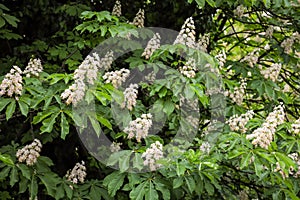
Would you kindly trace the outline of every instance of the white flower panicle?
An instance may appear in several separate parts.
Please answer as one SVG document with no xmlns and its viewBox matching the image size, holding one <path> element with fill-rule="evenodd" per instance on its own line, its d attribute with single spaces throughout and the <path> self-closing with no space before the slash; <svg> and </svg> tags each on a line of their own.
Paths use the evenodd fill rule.
<svg viewBox="0 0 300 200">
<path fill-rule="evenodd" d="M 282 176 L 283 180 L 284 179 L 288 177 L 288 174 L 285 173 L 282 169 L 279 163 L 280 162 L 276 162 L 276 169 L 275 167 L 274 172 L 279 172 Z"/>
<path fill-rule="evenodd" d="M 23 86 L 22 83 L 22 72 L 20 68 L 16 66 L 13 66 L 9 73 L 6 74 L 3 80 L 0 85 L 0 96 L 6 95 L 9 97 L 13 97 L 14 95 L 17 100 L 18 100 L 18 95 L 19 97 L 22 93 Z"/>
<path fill-rule="evenodd" d="M 272 38 L 274 30 L 274 27 L 273 26 L 269 26 L 266 31 L 265 34 L 266 37 L 268 38 Z"/>
<path fill-rule="evenodd" d="M 151 171 L 155 171 L 163 165 L 156 163 L 157 161 L 158 160 L 163 158 L 163 153 L 162 149 L 163 149 L 162 145 L 159 141 L 155 141 L 157 142 L 151 144 L 149 148 L 147 148 L 146 153 L 145 151 L 142 155 L 142 158 L 144 158 L 144 163 L 143 161 L 144 166 L 149 166 L 149 167 Z"/>
<path fill-rule="evenodd" d="M 130 86 L 124 90 L 126 91 L 123 92 L 124 96 L 124 100 L 122 104 L 121 103 L 121 108 L 123 108 L 127 107 L 127 109 L 132 110 L 135 105 L 136 105 L 136 101 L 138 92 L 138 85 L 136 84 L 130 84 Z"/>
<path fill-rule="evenodd" d="M 205 33 L 203 36 L 200 36 L 196 45 L 198 49 L 203 51 L 206 52 L 207 52 L 207 48 L 209 44 L 210 34 Z"/>
<path fill-rule="evenodd" d="M 144 26 L 144 20 L 145 18 L 144 13 L 144 9 L 139 9 L 139 10 L 134 19 L 133 22 L 130 23 L 138 27 L 139 28 L 145 27 Z"/>
<path fill-rule="evenodd" d="M 217 59 L 220 66 L 220 67 L 224 67 L 225 63 L 226 63 L 226 59 L 227 57 L 224 51 L 223 51 L 214 57 Z"/>
<path fill-rule="evenodd" d="M 188 17 L 185 22 L 181 28 L 181 29 L 177 37 L 174 42 L 174 44 L 182 44 L 187 46 L 191 48 L 195 48 L 196 44 L 195 35 L 196 35 L 194 22 L 192 17 Z"/>
<path fill-rule="evenodd" d="M 245 133 L 247 130 L 246 125 L 250 119 L 251 120 L 253 118 L 254 114 L 253 110 L 249 110 L 251 111 L 248 111 L 244 114 L 239 115 L 241 116 L 235 115 L 234 114 L 231 118 L 230 116 L 229 120 L 225 122 L 230 126 L 231 131 L 238 131 L 242 133 Z"/>
<path fill-rule="evenodd" d="M 296 135 L 298 135 L 300 132 L 300 118 L 296 120 L 291 126 L 291 132 Z"/>
<path fill-rule="evenodd" d="M 100 67 L 100 59 L 98 54 L 97 53 L 93 53 L 92 56 L 88 55 L 85 59 L 75 71 L 74 74 L 75 83 L 77 81 L 85 82 L 86 80 L 89 84 L 93 85 L 95 81 L 96 79 L 97 81 L 98 70 Z"/>
<path fill-rule="evenodd" d="M 282 66 L 281 63 L 274 63 L 268 68 L 263 70 L 261 66 L 260 68 L 260 72 L 264 77 L 266 79 L 270 79 L 274 82 L 276 82 L 277 79 L 280 72 Z"/>
<path fill-rule="evenodd" d="M 300 34 L 298 32 L 294 32 L 296 33 L 293 33 L 291 37 L 287 38 L 281 43 L 281 47 L 283 48 L 285 53 L 287 54 L 291 52 L 292 50 L 292 48 L 295 42 L 300 42 Z"/>
<path fill-rule="evenodd" d="M 100 69 L 109 70 L 114 60 L 114 56 L 113 51 L 112 52 L 111 50 L 107 52 L 104 57 L 100 59 Z"/>
<path fill-rule="evenodd" d="M 121 150 L 121 147 L 122 143 L 118 143 L 114 142 L 110 145 L 110 150 L 112 153 L 117 152 Z"/>
<path fill-rule="evenodd" d="M 283 89 L 282 92 L 291 92 L 292 89 L 289 84 L 285 84 Z"/>
<path fill-rule="evenodd" d="M 259 54 L 258 50 L 255 50 L 253 51 L 249 54 L 244 57 L 241 61 L 241 62 L 245 62 L 249 64 L 249 66 L 253 68 L 256 63 L 258 62 Z"/>
<path fill-rule="evenodd" d="M 40 141 L 41 140 L 35 139 L 34 140 L 31 144 L 27 145 L 21 149 L 18 150 L 16 154 L 16 156 L 19 162 L 26 162 L 26 165 L 30 166 L 34 165 L 37 161 L 37 159 L 40 155 L 41 150 L 42 146 L 42 145 Z"/>
<path fill-rule="evenodd" d="M 71 103 L 76 106 L 83 98 L 85 94 L 86 88 L 86 82 L 89 84 L 94 85 L 98 75 L 98 69 L 101 68 L 99 55 L 97 53 L 93 53 L 91 57 L 89 54 L 86 58 L 75 71 L 74 74 L 74 78 L 75 82 L 67 89 L 61 94 L 61 98 L 66 100 L 66 104 L 71 104 Z"/>
<path fill-rule="evenodd" d="M 247 84 L 244 79 L 243 81 L 242 79 L 240 86 L 241 87 L 236 87 L 234 88 L 234 92 L 232 93 L 229 91 L 225 91 L 224 95 L 230 97 L 233 101 L 239 105 L 241 105 L 243 101 L 245 94 L 245 92 Z"/>
<path fill-rule="evenodd" d="M 85 84 L 81 81 L 77 81 L 73 84 L 61 94 L 61 98 L 64 99 L 66 99 L 66 104 L 68 105 L 72 103 L 72 104 L 76 106 L 84 97 L 86 88 Z"/>
<path fill-rule="evenodd" d="M 255 146 L 259 146 L 263 148 L 267 149 L 270 144 L 273 140 L 273 135 L 275 134 L 277 126 L 283 123 L 284 121 L 285 115 L 284 108 L 283 104 L 279 104 L 281 105 L 276 106 L 272 112 L 268 115 L 265 121 L 259 129 L 254 130 L 252 134 L 247 135 L 246 138 L 250 140 L 253 139 L 251 143 Z"/>
<path fill-rule="evenodd" d="M 145 59 L 149 59 L 155 50 L 159 48 L 160 46 L 160 40 L 161 38 L 159 33 L 156 33 L 150 40 L 147 44 L 147 45 L 143 53 L 142 52 L 142 56 L 146 57 L 145 58 Z"/>
<path fill-rule="evenodd" d="M 185 65 L 183 67 L 179 67 L 179 69 L 180 73 L 184 75 L 189 78 L 194 78 L 196 75 L 196 62 L 194 58 L 189 58 Z"/>
<path fill-rule="evenodd" d="M 200 147 L 200 151 L 202 151 L 204 153 L 209 153 L 211 148 L 211 145 L 207 142 L 203 142 Z"/>
<path fill-rule="evenodd" d="M 73 183 L 74 184 L 83 183 L 86 176 L 87 175 L 86 170 L 85 164 L 83 160 L 81 163 L 76 163 L 76 164 L 73 168 L 72 170 L 68 170 L 66 176 L 67 180 Z"/>
<path fill-rule="evenodd" d="M 190 115 L 185 119 L 187 119 L 187 123 L 188 121 L 193 128 L 198 128 L 199 126 L 199 119 L 194 117 Z"/>
<path fill-rule="evenodd" d="M 122 68 L 121 70 L 114 71 L 105 73 L 103 77 L 103 78 L 105 81 L 105 83 L 112 83 L 112 85 L 116 88 L 117 88 L 122 85 L 122 83 L 126 81 L 126 80 L 129 76 L 130 75 L 130 71 L 127 69 Z"/>
<path fill-rule="evenodd" d="M 25 73 L 26 77 L 36 76 L 37 77 L 39 76 L 39 72 L 40 74 L 43 70 L 43 67 L 41 63 L 41 60 L 39 59 L 31 58 L 23 73 L 24 75 Z"/>
<path fill-rule="evenodd" d="M 141 118 L 138 118 L 132 121 L 130 121 L 129 126 L 125 127 L 124 132 L 128 134 L 128 138 L 131 139 L 135 137 L 137 141 L 137 142 L 141 142 L 142 137 L 143 138 L 146 138 L 148 135 L 149 130 L 152 125 L 152 116 L 149 112 L 149 114 L 142 114 Z"/>
<path fill-rule="evenodd" d="M 121 15 L 121 5 L 120 1 L 117 0 L 115 3 L 115 4 L 112 11 L 112 15 L 114 15 L 120 17 Z"/>
<path fill-rule="evenodd" d="M 234 11 L 234 15 L 238 17 L 242 17 L 244 14 L 246 9 L 243 5 L 239 5 Z"/>
<path fill-rule="evenodd" d="M 300 157 L 298 153 L 292 153 L 288 155 L 296 164 L 297 164 L 298 168 L 296 171 L 293 167 L 290 167 L 289 173 L 292 175 L 294 176 L 292 177 L 299 178 L 300 176 Z"/>
</svg>

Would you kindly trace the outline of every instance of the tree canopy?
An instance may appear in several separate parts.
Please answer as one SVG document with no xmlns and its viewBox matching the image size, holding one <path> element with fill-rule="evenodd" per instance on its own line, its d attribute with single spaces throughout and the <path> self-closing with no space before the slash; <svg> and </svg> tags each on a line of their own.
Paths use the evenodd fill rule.
<svg viewBox="0 0 300 200">
<path fill-rule="evenodd" d="M 4 1 L 0 3 L 0 167 L 0 199 L 131 199 L 294 199 L 300 199 L 300 116 L 299 112 L 300 98 L 299 78 L 300 66 L 300 0 L 274 0 L 228 0 L 188 0 L 172 1 L 168 0 L 120 1 Z"/>
</svg>

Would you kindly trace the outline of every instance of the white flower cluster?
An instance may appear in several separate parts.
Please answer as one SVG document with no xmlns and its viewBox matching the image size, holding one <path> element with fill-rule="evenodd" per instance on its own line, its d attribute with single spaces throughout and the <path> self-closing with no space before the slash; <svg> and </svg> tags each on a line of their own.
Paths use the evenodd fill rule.
<svg viewBox="0 0 300 200">
<path fill-rule="evenodd" d="M 139 9 L 139 10 L 134 19 L 133 22 L 130 23 L 138 27 L 139 28 L 145 27 L 144 26 L 144 20 L 145 18 L 144 13 L 144 9 Z"/>
<path fill-rule="evenodd" d="M 207 52 L 207 48 L 209 44 L 210 35 L 209 33 L 207 34 L 207 33 L 202 36 L 200 36 L 196 45 L 198 49 L 203 51 L 206 52 Z"/>
<path fill-rule="evenodd" d="M 25 77 L 30 77 L 32 75 L 38 77 L 41 72 L 43 71 L 43 67 L 41 63 L 41 60 L 39 59 L 35 59 L 31 58 L 23 73 L 27 76 Z"/>
<path fill-rule="evenodd" d="M 194 128 L 198 128 L 199 126 L 199 119 L 196 118 L 190 115 L 186 118 L 187 122 L 189 122 L 192 127 Z"/>
<path fill-rule="evenodd" d="M 67 89 L 61 94 L 61 98 L 63 99 L 67 99 L 65 104 L 69 104 L 71 103 L 75 105 L 82 100 L 85 94 L 86 88 L 86 83 L 85 85 L 86 80 L 89 84 L 93 85 L 97 78 L 98 72 L 98 68 L 100 68 L 100 59 L 97 53 L 93 53 L 92 56 L 88 55 L 85 60 L 81 63 L 79 67 L 75 70 L 74 75 L 75 82 Z"/>
<path fill-rule="evenodd" d="M 291 132 L 296 135 L 298 135 L 300 132 L 300 118 L 296 120 L 291 126 Z"/>
<path fill-rule="evenodd" d="M 285 173 L 282 169 L 279 163 L 280 162 L 276 162 L 276 169 L 275 167 L 274 172 L 278 172 L 282 175 L 283 179 L 287 178 L 288 176 L 289 175 Z"/>
<path fill-rule="evenodd" d="M 287 54 L 291 52 L 292 48 L 292 46 L 293 46 L 295 42 L 300 42 L 300 34 L 298 32 L 294 32 L 296 33 L 293 33 L 291 37 L 287 38 L 281 43 L 281 47 L 284 48 L 284 52 Z"/>
<path fill-rule="evenodd" d="M 226 59 L 227 57 L 224 51 L 223 51 L 214 57 L 217 59 L 220 66 L 220 67 L 224 67 L 225 63 L 226 63 Z"/>
<path fill-rule="evenodd" d="M 137 142 L 141 142 L 142 137 L 143 138 L 146 138 L 148 135 L 149 130 L 152 125 L 152 115 L 150 114 L 142 114 L 141 118 L 138 118 L 132 121 L 130 121 L 129 126 L 125 127 L 124 132 L 128 134 L 128 138 L 130 139 L 134 137 L 136 138 Z"/>
<path fill-rule="evenodd" d="M 100 69 L 109 70 L 114 60 L 114 56 L 113 51 L 108 51 L 103 58 L 100 59 L 100 65 L 99 67 Z"/>
<path fill-rule="evenodd" d="M 241 62 L 245 62 L 249 64 L 249 66 L 253 68 L 256 63 L 258 62 L 259 54 L 258 50 L 255 50 L 253 51 L 249 54 L 244 57 L 241 61 Z"/>
<path fill-rule="evenodd" d="M 142 56 L 143 56 L 147 59 L 149 59 L 155 50 L 159 48 L 160 46 L 160 40 L 161 38 L 159 33 L 156 33 L 150 40 L 147 44 L 147 45 L 143 53 L 142 52 Z"/>
<path fill-rule="evenodd" d="M 194 22 L 192 17 L 188 17 L 185 22 L 181 28 L 181 29 L 177 37 L 174 42 L 174 44 L 182 44 L 187 46 L 191 48 L 195 48 L 196 44 L 195 43 L 195 35 L 196 35 Z"/>
<path fill-rule="evenodd" d="M 116 88 L 117 88 L 122 85 L 122 83 L 126 81 L 126 80 L 130 74 L 130 71 L 127 69 L 122 68 L 121 70 L 114 71 L 105 73 L 103 77 L 104 80 L 106 80 L 105 83 L 112 83 L 112 85 Z"/>
<path fill-rule="evenodd" d="M 61 98 L 63 99 L 67 99 L 66 102 L 67 105 L 73 103 L 71 104 L 77 105 L 84 97 L 86 88 L 85 90 L 85 86 L 84 82 L 80 81 L 75 81 L 77 82 L 73 84 L 61 94 Z"/>
<path fill-rule="evenodd" d="M 123 108 L 127 107 L 127 109 L 132 110 L 135 105 L 136 105 L 136 101 L 138 92 L 138 85 L 136 84 L 130 84 L 128 88 L 127 87 L 123 93 L 124 95 L 124 100 L 122 104 L 121 103 L 121 108 Z"/>
<path fill-rule="evenodd" d="M 189 78 L 194 78 L 196 75 L 196 62 L 194 58 L 189 58 L 183 67 L 179 67 L 179 69 L 180 73 L 184 75 Z"/>
<path fill-rule="evenodd" d="M 286 92 L 291 92 L 292 88 L 289 86 L 291 85 L 285 84 L 283 90 L 281 91 L 285 93 Z"/>
<path fill-rule="evenodd" d="M 78 182 L 83 183 L 86 176 L 87 175 L 86 170 L 85 164 L 83 160 L 81 163 L 76 163 L 76 164 L 73 168 L 72 170 L 68 170 L 66 176 L 67 180 L 73 183 L 73 184 L 77 184 Z"/>
<path fill-rule="evenodd" d="M 281 63 L 274 63 L 268 68 L 263 70 L 260 66 L 260 70 L 261 68 L 260 72 L 264 77 L 266 79 L 270 78 L 273 82 L 277 82 L 276 81 L 280 72 L 282 66 Z"/>
<path fill-rule="evenodd" d="M 243 5 L 239 5 L 234 11 L 234 15 L 238 17 L 242 17 L 243 16 L 246 9 Z"/>
<path fill-rule="evenodd" d="M 122 145 L 122 143 L 118 143 L 114 142 L 110 145 L 110 150 L 113 154 L 113 152 L 117 152 L 122 149 L 121 148 L 120 146 Z"/>
<path fill-rule="evenodd" d="M 154 80 L 155 82 L 156 76 L 156 75 L 154 71 L 150 72 L 147 76 L 146 74 L 145 79 L 148 83 L 153 84 Z"/>
<path fill-rule="evenodd" d="M 142 158 L 145 158 L 144 163 L 143 161 L 144 166 L 149 166 L 150 170 L 153 171 L 154 171 L 160 167 L 161 167 L 161 164 L 157 164 L 156 161 L 162 158 L 163 158 L 162 144 L 158 141 L 155 141 L 157 142 L 151 144 L 149 149 L 148 147 L 146 151 L 142 154 Z"/>
<path fill-rule="evenodd" d="M 236 87 L 234 88 L 234 92 L 232 93 L 229 91 L 225 91 L 224 95 L 227 96 L 229 96 L 233 101 L 239 105 L 241 105 L 243 101 L 245 93 L 245 91 L 247 84 L 244 79 L 243 81 L 242 79 L 240 86 L 241 87 Z"/>
<path fill-rule="evenodd" d="M 21 149 L 18 150 L 16 154 L 16 158 L 17 157 L 19 162 L 26 162 L 26 165 L 30 166 L 34 165 L 37 161 L 37 159 L 40 155 L 41 150 L 42 146 L 42 145 L 40 141 L 41 140 L 35 139 L 34 140 L 31 144 L 27 145 Z"/>
<path fill-rule="evenodd" d="M 285 114 L 284 112 L 284 108 L 283 104 L 279 104 L 281 105 L 276 106 L 272 112 L 268 115 L 265 121 L 262 125 L 263 126 L 253 131 L 253 133 L 246 136 L 247 139 L 253 139 L 251 143 L 255 146 L 259 145 L 261 147 L 267 149 L 270 144 L 273 140 L 273 135 L 275 134 L 277 126 L 283 123 L 284 121 Z"/>
<path fill-rule="evenodd" d="M 294 153 L 287 155 L 296 163 L 298 167 L 297 171 L 292 167 L 291 166 L 289 172 L 292 176 L 293 174 L 293 177 L 298 178 L 300 177 L 300 157 L 298 153 Z"/>
<path fill-rule="evenodd" d="M 114 15 L 120 17 L 121 15 L 121 4 L 119 0 L 116 0 L 115 4 L 112 11 L 112 15 Z"/>
<path fill-rule="evenodd" d="M 241 133 L 245 133 L 247 130 L 246 125 L 250 119 L 252 119 L 254 115 L 254 113 L 251 109 L 250 111 L 248 111 L 244 114 L 239 115 L 241 116 L 235 115 L 234 114 L 231 118 L 230 116 L 229 120 L 225 122 L 230 126 L 231 131 L 240 131 Z"/>
<path fill-rule="evenodd" d="M 272 38 L 274 30 L 274 27 L 273 26 L 269 26 L 266 31 L 265 34 L 266 37 L 268 38 Z"/>
<path fill-rule="evenodd" d="M 10 97 L 11 97 L 14 95 L 15 95 L 15 97 L 18 101 L 18 95 L 19 97 L 22 93 L 23 86 L 22 85 L 22 72 L 20 68 L 16 66 L 13 66 L 9 73 L 6 74 L 0 86 L 0 96 L 6 95 Z"/>
<path fill-rule="evenodd" d="M 75 83 L 77 81 L 83 82 L 87 81 L 89 84 L 93 85 L 95 81 L 97 79 L 98 71 L 99 67 L 100 69 L 100 59 L 98 54 L 97 53 L 93 53 L 92 56 L 88 55 L 85 59 L 75 71 L 74 74 Z"/>
<path fill-rule="evenodd" d="M 210 146 L 209 142 L 203 142 L 200 147 L 200 151 L 202 151 L 204 153 L 209 153 L 211 148 L 211 144 Z"/>
</svg>

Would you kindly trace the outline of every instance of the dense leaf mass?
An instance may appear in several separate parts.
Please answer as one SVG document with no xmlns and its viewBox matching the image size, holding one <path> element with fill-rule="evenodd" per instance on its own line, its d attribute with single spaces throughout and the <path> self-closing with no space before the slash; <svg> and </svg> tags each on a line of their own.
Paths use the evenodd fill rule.
<svg viewBox="0 0 300 200">
<path fill-rule="evenodd" d="M 300 80 L 300 0 L 271 0 L 188 0 L 170 1 L 149 0 L 137 1 L 130 0 L 52 1 L 22 1 L 2 0 L 0 7 L 0 199 L 31 199 L 88 199 L 93 200 L 106 199 L 162 200 L 179 199 L 299 199 L 300 193 Z"/>
</svg>

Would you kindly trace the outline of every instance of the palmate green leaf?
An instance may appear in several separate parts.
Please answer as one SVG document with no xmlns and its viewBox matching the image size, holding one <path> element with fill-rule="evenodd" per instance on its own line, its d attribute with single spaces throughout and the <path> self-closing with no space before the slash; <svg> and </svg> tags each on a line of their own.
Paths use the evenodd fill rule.
<svg viewBox="0 0 300 200">
<path fill-rule="evenodd" d="M 58 113 L 60 112 L 60 108 L 59 108 L 55 106 L 51 106 L 49 107 L 48 108 L 48 109 L 42 112 L 40 112 L 35 116 L 34 117 L 32 123 L 35 124 L 36 124 L 42 121 L 46 118 L 53 114 L 54 113 Z"/>
<path fill-rule="evenodd" d="M 9 175 L 10 180 L 9 183 L 12 188 L 15 184 L 16 183 L 17 183 L 19 179 L 18 175 L 18 171 L 16 166 L 15 166 L 13 167 L 12 168 L 12 169 L 10 173 L 10 177 Z"/>
<path fill-rule="evenodd" d="M 242 169 L 250 164 L 251 156 L 252 158 L 252 153 L 250 152 L 251 153 L 244 154 L 242 157 L 240 164 L 240 169 Z"/>
<path fill-rule="evenodd" d="M 20 100 L 19 99 L 18 103 L 20 110 L 22 114 L 22 115 L 27 116 L 27 115 L 29 111 L 29 106 L 24 102 Z"/>
<path fill-rule="evenodd" d="M 185 176 L 184 178 L 189 191 L 191 194 L 194 192 L 196 186 L 195 181 L 193 178 L 194 177 L 189 176 Z"/>
<path fill-rule="evenodd" d="M 17 27 L 17 22 L 20 22 L 20 20 L 13 16 L 6 14 L 1 16 L 8 22 L 8 23 L 14 27 Z"/>
<path fill-rule="evenodd" d="M 116 194 L 116 193 L 121 187 L 123 185 L 124 179 L 126 175 L 125 173 L 122 173 L 118 171 L 117 171 L 105 177 L 104 182 L 103 180 L 103 185 L 107 187 L 108 188 L 108 192 L 110 196 L 114 197 Z"/>
<path fill-rule="evenodd" d="M 29 186 L 30 200 L 34 200 L 37 195 L 38 191 L 38 185 L 37 180 L 35 176 L 32 176 L 32 178 Z"/>
<path fill-rule="evenodd" d="M 21 176 L 20 179 L 19 183 L 18 181 L 19 185 L 19 193 L 24 193 L 28 188 L 29 180 L 31 179 L 27 179 Z"/>
<path fill-rule="evenodd" d="M 145 195 L 145 194 L 148 184 L 146 180 L 145 182 L 143 182 L 140 184 L 135 188 L 131 191 L 129 195 L 131 199 L 139 200 L 143 200 L 143 199 Z"/>
<path fill-rule="evenodd" d="M 0 28 L 4 26 L 5 25 L 5 21 L 1 16 L 0 18 Z"/>
<path fill-rule="evenodd" d="M 17 166 L 21 171 L 22 175 L 29 180 L 31 179 L 31 172 L 28 166 L 24 164 L 18 164 L 18 166 Z"/>
<path fill-rule="evenodd" d="M 126 152 L 125 150 L 126 154 L 124 154 L 124 156 L 119 159 L 119 164 L 120 172 L 125 172 L 128 168 L 129 170 L 130 158 L 133 152 L 130 150 L 126 150 Z"/>
<path fill-rule="evenodd" d="M 0 98 L 0 113 L 11 101 L 12 103 L 13 99 L 7 98 Z"/>
<path fill-rule="evenodd" d="M 8 120 L 12 117 L 14 112 L 15 112 L 16 106 L 16 100 L 13 99 L 9 105 L 7 106 L 6 113 L 6 120 Z"/>
<path fill-rule="evenodd" d="M 111 130 L 112 130 L 112 123 L 111 125 L 110 121 L 103 117 L 99 115 L 96 116 L 96 117 L 99 122 L 103 125 Z"/>
<path fill-rule="evenodd" d="M 8 176 L 10 171 L 12 168 L 11 166 L 8 166 L 6 167 L 2 169 L 1 168 L 0 175 L 0 180 L 4 179 Z"/>
<path fill-rule="evenodd" d="M 7 165 L 12 166 L 14 166 L 14 163 L 9 155 L 4 155 L 0 153 L 0 161 L 1 161 Z"/>
<path fill-rule="evenodd" d="M 38 177 L 46 188 L 47 192 L 47 194 L 51 195 L 53 197 L 55 196 L 57 184 L 59 183 L 59 180 L 56 174 L 52 173 L 51 174 L 47 173 L 46 173 L 42 175 L 38 175 Z"/>
<path fill-rule="evenodd" d="M 159 199 L 158 197 L 158 193 L 155 188 L 152 182 L 153 181 L 148 181 L 149 186 L 148 187 L 148 188 L 145 193 L 145 200 L 150 200 Z"/>
<path fill-rule="evenodd" d="M 163 112 L 165 112 L 169 117 L 173 111 L 174 111 L 175 107 L 173 102 L 169 99 L 168 98 L 165 102 L 164 100 L 163 107 Z"/>
<path fill-rule="evenodd" d="M 107 194 L 107 191 L 100 187 L 96 185 L 91 185 L 89 192 L 89 194 L 90 200 L 97 200 L 102 199 L 101 197 L 105 195 L 106 192 Z"/>
<path fill-rule="evenodd" d="M 157 191 L 160 191 L 162 194 L 163 199 L 166 200 L 170 200 L 170 192 L 166 185 L 159 180 L 161 179 L 154 179 L 153 182 Z"/>
<path fill-rule="evenodd" d="M 42 123 L 43 124 L 41 128 L 40 127 L 41 133 L 43 133 L 47 132 L 50 133 L 53 129 L 53 127 L 59 114 L 59 112 L 57 113 L 52 114 L 49 118 L 45 119 Z"/>
<path fill-rule="evenodd" d="M 173 189 L 179 188 L 179 187 L 183 185 L 183 177 L 179 176 L 181 177 L 175 177 L 177 178 L 173 179 Z"/>
<path fill-rule="evenodd" d="M 99 137 L 102 131 L 99 123 L 93 116 L 88 116 L 94 130 L 98 137 Z"/>
<path fill-rule="evenodd" d="M 61 130 L 61 138 L 64 139 L 65 139 L 66 135 L 70 134 L 69 133 L 69 124 L 65 115 L 62 111 L 61 114 L 61 124 L 60 122 Z"/>
<path fill-rule="evenodd" d="M 206 0 L 207 3 L 212 7 L 216 7 L 215 1 L 213 0 Z"/>
</svg>

